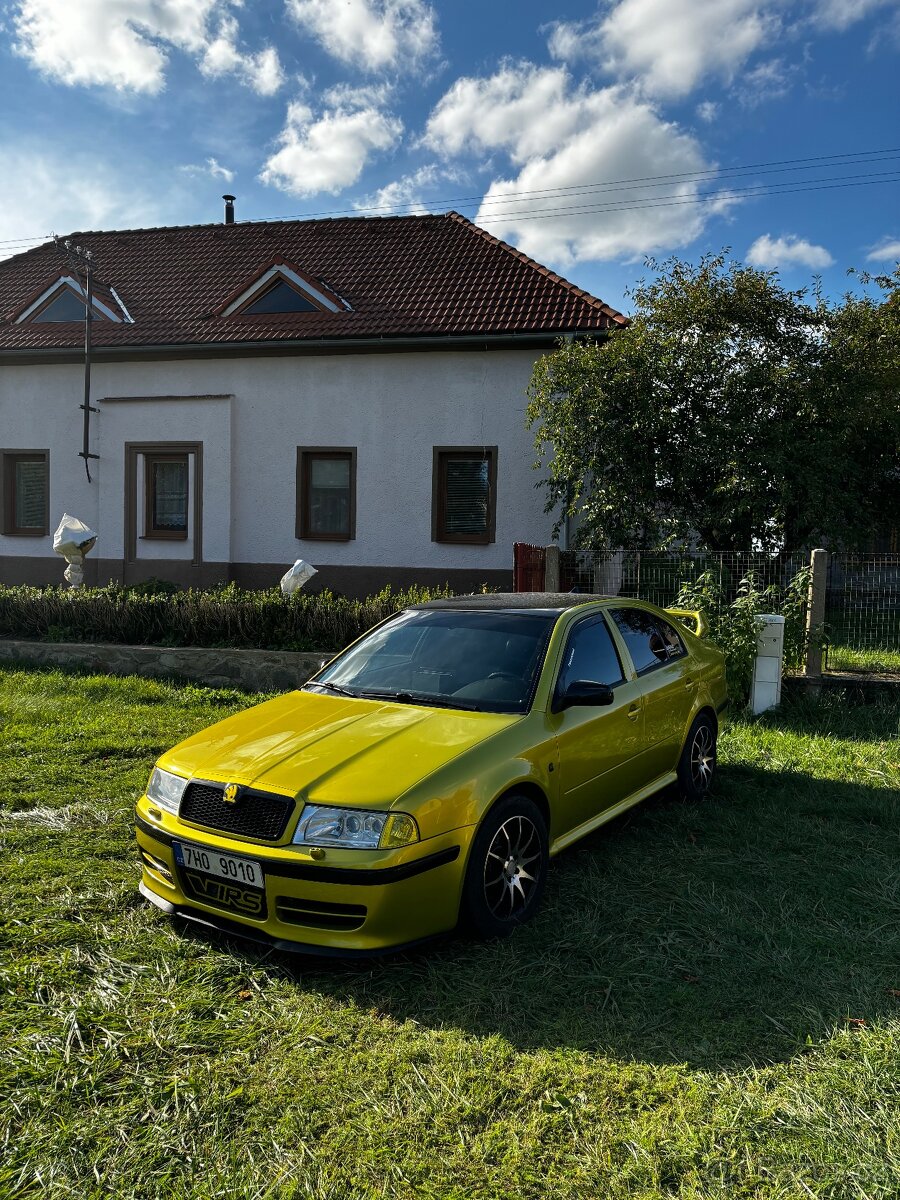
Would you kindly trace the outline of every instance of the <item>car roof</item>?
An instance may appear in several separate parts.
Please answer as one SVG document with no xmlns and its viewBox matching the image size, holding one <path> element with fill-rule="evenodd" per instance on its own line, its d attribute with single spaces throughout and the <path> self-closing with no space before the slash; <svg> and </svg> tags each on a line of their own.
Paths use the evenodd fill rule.
<svg viewBox="0 0 900 1200">
<path fill-rule="evenodd" d="M 612 600 L 621 598 L 603 594 L 530 592 L 517 593 L 489 593 L 441 598 L 410 607 L 419 609 L 484 610 L 502 610 L 516 612 L 531 610 L 541 610 L 545 612 L 561 612 L 567 609 L 599 601 Z"/>
</svg>

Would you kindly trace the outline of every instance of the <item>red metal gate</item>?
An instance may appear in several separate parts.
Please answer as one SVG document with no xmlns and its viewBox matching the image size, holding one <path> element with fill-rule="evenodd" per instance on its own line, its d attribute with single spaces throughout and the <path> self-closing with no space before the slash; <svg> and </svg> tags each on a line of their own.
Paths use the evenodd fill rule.
<svg viewBox="0 0 900 1200">
<path fill-rule="evenodd" d="M 514 591 L 519 592 L 540 592 L 544 591 L 545 565 L 545 552 L 544 547 L 525 543 L 514 543 Z"/>
</svg>

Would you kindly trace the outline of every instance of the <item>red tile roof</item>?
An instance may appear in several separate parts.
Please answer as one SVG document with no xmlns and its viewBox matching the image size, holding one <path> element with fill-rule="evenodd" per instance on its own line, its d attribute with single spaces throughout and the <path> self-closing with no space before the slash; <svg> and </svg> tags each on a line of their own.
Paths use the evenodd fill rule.
<svg viewBox="0 0 900 1200">
<path fill-rule="evenodd" d="M 116 290 L 135 323 L 94 322 L 93 344 L 112 348 L 231 343 L 516 334 L 522 335 L 601 331 L 627 322 L 619 312 L 484 231 L 455 212 L 439 215 L 225 224 L 71 234 L 72 240 L 92 251 L 97 276 Z M 15 318 L 51 277 L 69 273 L 68 265 L 52 242 L 0 263 L 0 351 L 77 348 L 84 338 L 81 324 L 15 324 Z M 277 258 L 297 264 L 307 276 L 348 302 L 352 311 L 278 314 L 265 316 L 215 315 L 229 298 L 239 293 Z"/>
</svg>

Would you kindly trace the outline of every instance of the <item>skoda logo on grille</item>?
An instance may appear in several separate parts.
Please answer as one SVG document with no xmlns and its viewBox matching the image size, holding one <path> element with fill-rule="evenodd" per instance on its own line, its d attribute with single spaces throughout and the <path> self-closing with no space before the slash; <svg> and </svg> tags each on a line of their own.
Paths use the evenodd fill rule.
<svg viewBox="0 0 900 1200">
<path fill-rule="evenodd" d="M 230 783 L 224 788 L 223 797 L 224 802 L 232 805 L 236 803 L 239 798 L 241 788 L 236 783 Z"/>
</svg>

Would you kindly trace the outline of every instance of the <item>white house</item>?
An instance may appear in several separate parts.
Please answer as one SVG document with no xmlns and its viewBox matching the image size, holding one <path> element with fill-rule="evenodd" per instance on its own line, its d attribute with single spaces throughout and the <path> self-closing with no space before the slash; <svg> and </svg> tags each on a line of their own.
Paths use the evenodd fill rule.
<svg viewBox="0 0 900 1200">
<path fill-rule="evenodd" d="M 91 411 L 84 413 L 84 304 L 80 283 L 62 251 L 51 242 L 0 264 L 0 582 L 60 582 L 63 564 L 52 553 L 51 534 L 64 510 L 79 517 L 100 534 L 85 580 L 133 582 L 153 576 L 199 586 L 232 579 L 245 586 L 271 586 L 294 559 L 302 556 L 320 569 L 316 582 L 356 595 L 392 584 L 449 582 L 459 588 L 509 584 L 513 541 L 546 542 L 552 525 L 532 468 L 532 435 L 525 427 L 526 389 L 534 360 L 564 334 L 602 334 L 625 317 L 453 212 L 442 215 L 235 224 L 229 205 L 224 224 L 71 235 L 73 242 L 91 251 L 93 267 Z"/>
</svg>

